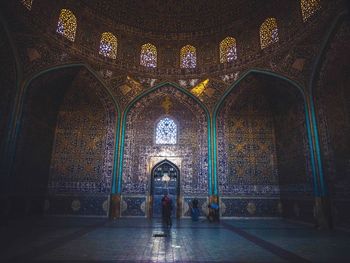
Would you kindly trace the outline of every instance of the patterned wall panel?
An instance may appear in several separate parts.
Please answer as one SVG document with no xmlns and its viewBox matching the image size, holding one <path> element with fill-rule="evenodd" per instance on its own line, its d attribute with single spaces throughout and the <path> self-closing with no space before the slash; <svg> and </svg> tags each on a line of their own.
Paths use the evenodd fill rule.
<svg viewBox="0 0 350 263">
<path fill-rule="evenodd" d="M 53 71 L 40 76 L 32 81 L 27 88 L 26 93 L 26 98 L 24 102 L 19 136 L 17 146 L 17 151 L 12 179 L 18 193 L 29 193 L 39 195 L 46 192 L 54 133 L 57 118 L 57 114 L 65 92 L 70 86 L 74 77 L 77 73 L 77 69 L 64 69 L 57 71 Z"/>
<path fill-rule="evenodd" d="M 269 199 L 265 198 L 229 198 L 223 197 L 220 202 L 221 212 L 221 217 L 270 217 L 281 216 L 282 212 L 280 208 L 280 201 L 278 197 Z"/>
<path fill-rule="evenodd" d="M 52 153 L 50 171 L 49 194 L 58 193 L 100 193 L 109 194 L 111 189 L 111 183 L 112 179 L 115 136 L 116 115 L 115 108 L 110 98 L 101 85 L 86 70 L 82 70 L 73 82 L 72 87 L 66 93 L 58 114 Z"/>
<path fill-rule="evenodd" d="M 217 133 L 218 151 L 218 171 L 219 191 L 221 195 L 278 195 L 279 193 L 274 131 L 273 116 L 270 107 L 269 102 L 262 92 L 253 78 L 249 76 L 232 91 L 218 115 Z"/>
<path fill-rule="evenodd" d="M 132 217 L 132 216 L 137 217 L 141 216 L 145 217 L 146 215 L 146 202 L 147 200 L 145 196 L 122 196 L 121 207 L 121 216 Z"/>
<path fill-rule="evenodd" d="M 293 86 L 283 81 L 275 79 L 270 81 L 267 88 L 267 92 L 274 115 L 277 160 L 279 179 L 282 215 L 285 217 L 310 222 L 313 220 L 313 187 L 309 146 L 305 118 L 305 112 L 302 94 Z"/>
<path fill-rule="evenodd" d="M 48 196 L 44 203 L 44 210 L 46 214 L 51 215 L 68 215 L 91 216 L 107 216 L 109 208 L 109 195 L 84 194 L 78 195 L 61 195 L 57 194 L 59 195 Z"/>
<path fill-rule="evenodd" d="M 25 199 L 27 201 L 32 199 L 40 208 L 36 209 L 35 213 L 41 213 L 45 195 L 47 191 L 49 169 L 55 128 L 57 118 L 57 114 L 65 92 L 70 86 L 74 77 L 77 73 L 77 68 L 68 68 L 49 72 L 38 77 L 31 82 L 27 88 L 23 108 L 22 117 L 20 120 L 19 135 L 17 141 L 13 173 L 9 179 L 12 185 L 9 189 L 14 196 L 11 209 L 14 214 L 22 214 L 24 208 L 23 203 Z"/>
<path fill-rule="evenodd" d="M 123 172 L 122 191 L 123 195 L 142 194 L 146 195 L 150 190 L 151 168 L 162 160 L 167 159 L 177 165 L 180 170 L 180 190 L 183 195 L 202 195 L 206 196 L 208 192 L 208 170 L 207 119 L 203 109 L 190 97 L 171 86 L 163 86 L 140 100 L 136 103 L 127 116 L 125 138 L 125 149 L 123 159 Z M 178 130 L 178 142 L 172 145 L 168 144 L 155 144 L 155 128 L 158 120 L 165 116 L 169 116 L 174 119 L 177 124 Z M 164 101 L 168 97 L 171 103 L 168 114 L 165 114 Z"/>
<path fill-rule="evenodd" d="M 270 101 L 274 115 L 277 158 L 278 164 L 279 180 L 281 192 L 294 195 L 295 191 L 304 192 L 307 196 L 312 190 L 312 180 L 309 148 L 305 118 L 305 112 L 302 94 L 294 87 L 279 80 L 275 80 L 270 82 L 267 94 L 269 95 Z"/>
<path fill-rule="evenodd" d="M 49 214 L 74 215 L 89 215 L 106 216 L 108 212 L 108 198 L 111 188 L 115 142 L 116 112 L 114 104 L 99 82 L 86 69 L 81 69 L 72 82 L 66 86 L 60 103 L 57 108 L 56 119 L 52 124 L 53 139 L 51 145 L 52 150 L 48 153 L 50 160 L 50 166 L 47 172 L 49 174 L 47 199 L 44 204 L 45 213 Z"/>
<path fill-rule="evenodd" d="M 305 123 L 304 105 L 302 97 L 296 88 L 280 80 L 276 80 L 271 77 L 254 75 L 245 78 L 228 96 L 219 112 L 217 125 L 218 135 L 218 170 L 219 192 L 222 197 L 222 202 L 225 208 L 222 216 L 282 216 L 283 204 L 279 198 L 309 198 L 312 192 L 310 161 Z M 249 209 L 255 211 L 249 213 Z"/>
<path fill-rule="evenodd" d="M 349 86 L 350 82 L 348 62 L 350 59 L 350 24 L 348 16 L 339 26 L 327 49 L 323 59 L 322 64 L 314 91 L 319 129 L 324 170 L 331 196 L 334 221 L 336 225 L 350 227 L 350 215 L 348 207 L 350 200 L 350 119 L 350 91 Z"/>
</svg>

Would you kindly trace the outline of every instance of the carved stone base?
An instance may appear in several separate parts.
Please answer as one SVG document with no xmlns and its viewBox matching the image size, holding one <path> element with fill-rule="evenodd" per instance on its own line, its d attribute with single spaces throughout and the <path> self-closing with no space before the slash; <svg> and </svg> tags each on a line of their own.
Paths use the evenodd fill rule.
<svg viewBox="0 0 350 263">
<path fill-rule="evenodd" d="M 112 219 L 116 219 L 120 217 L 121 198 L 120 194 L 111 194 L 110 209 L 110 218 Z"/>
</svg>

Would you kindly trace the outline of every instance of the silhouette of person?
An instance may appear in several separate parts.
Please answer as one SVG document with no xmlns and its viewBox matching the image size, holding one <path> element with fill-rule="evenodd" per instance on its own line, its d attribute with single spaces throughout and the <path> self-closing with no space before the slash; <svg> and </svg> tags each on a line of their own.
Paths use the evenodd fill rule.
<svg viewBox="0 0 350 263">
<path fill-rule="evenodd" d="M 172 206 L 172 201 L 170 197 L 166 194 L 165 194 L 161 200 L 162 208 L 162 217 L 163 223 L 167 226 L 171 226 L 172 224 L 171 218 Z"/>
<path fill-rule="evenodd" d="M 193 199 L 192 202 L 192 204 L 190 204 L 191 211 L 191 215 L 192 221 L 198 221 L 199 219 L 200 212 L 198 208 L 198 201 L 197 199 Z"/>
</svg>

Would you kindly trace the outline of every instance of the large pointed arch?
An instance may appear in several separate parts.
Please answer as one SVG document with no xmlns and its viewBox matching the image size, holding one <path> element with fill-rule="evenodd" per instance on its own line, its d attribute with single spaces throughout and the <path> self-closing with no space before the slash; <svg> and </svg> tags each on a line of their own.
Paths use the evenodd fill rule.
<svg viewBox="0 0 350 263">
<path fill-rule="evenodd" d="M 280 80 L 285 81 L 295 88 L 302 97 L 305 111 L 305 122 L 307 131 L 307 135 L 309 147 L 311 166 L 312 166 L 313 186 L 313 191 L 315 196 L 320 196 L 320 184 L 317 175 L 317 170 L 315 158 L 316 158 L 315 151 L 312 138 L 313 134 L 311 129 L 310 122 L 312 120 L 311 115 L 310 106 L 305 95 L 302 85 L 286 77 L 273 72 L 260 69 L 251 69 L 242 74 L 242 75 L 236 82 L 231 85 L 229 89 L 225 92 L 214 108 L 213 117 L 213 128 L 212 132 L 213 136 L 213 144 L 216 149 L 217 145 L 216 136 L 217 133 L 216 126 L 218 114 L 225 100 L 232 91 L 247 77 L 254 74 L 266 75 Z M 218 191 L 217 182 L 217 168 L 216 159 L 217 161 L 216 151 L 214 151 L 213 162 L 214 178 L 214 184 L 217 192 Z"/>
<path fill-rule="evenodd" d="M 122 116 L 121 129 L 121 133 L 119 145 L 120 145 L 119 150 L 120 151 L 118 155 L 119 157 L 118 176 L 118 180 L 117 193 L 121 193 L 122 180 L 123 174 L 123 169 L 124 147 L 125 129 L 126 125 L 127 117 L 130 111 L 136 103 L 146 96 L 156 91 L 161 88 L 166 86 L 170 86 L 174 88 L 192 99 L 198 104 L 200 108 L 202 108 L 205 114 L 207 119 L 208 139 L 208 194 L 212 194 L 212 162 L 211 158 L 212 154 L 211 137 L 211 119 L 210 114 L 208 110 L 204 104 L 197 98 L 195 96 L 185 89 L 172 82 L 163 82 L 148 90 L 138 96 L 129 103 L 124 111 Z"/>
<path fill-rule="evenodd" d="M 14 117 L 16 125 L 15 129 L 14 140 L 17 143 L 19 135 L 21 128 L 21 121 L 23 117 L 24 104 L 28 95 L 29 89 L 31 83 L 43 76 L 44 76 L 53 72 L 58 72 L 64 70 L 86 70 L 91 76 L 102 88 L 101 92 L 105 94 L 105 96 L 114 109 L 115 114 L 114 118 L 115 122 L 115 126 L 113 129 L 115 130 L 114 141 L 113 168 L 111 182 L 111 193 L 115 193 L 116 171 L 117 173 L 116 166 L 117 168 L 118 152 L 119 131 L 120 123 L 120 108 L 117 102 L 109 90 L 97 74 L 90 67 L 83 63 L 76 63 L 72 64 L 64 64 L 53 67 L 49 67 L 42 70 L 33 74 L 26 79 L 23 83 L 20 88 L 20 99 L 17 105 L 16 110 L 16 114 Z M 16 148 L 16 144 L 14 147 Z"/>
</svg>

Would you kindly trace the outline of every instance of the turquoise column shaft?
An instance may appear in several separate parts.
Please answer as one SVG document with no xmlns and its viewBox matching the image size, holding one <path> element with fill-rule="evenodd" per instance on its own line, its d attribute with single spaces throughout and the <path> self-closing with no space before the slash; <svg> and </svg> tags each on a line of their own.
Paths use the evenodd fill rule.
<svg viewBox="0 0 350 263">
<path fill-rule="evenodd" d="M 212 126 L 213 140 L 213 164 L 214 188 L 214 195 L 218 195 L 218 189 L 217 180 L 218 182 L 217 173 L 217 147 L 216 130 L 216 117 L 214 114 Z"/>
<path fill-rule="evenodd" d="M 113 165 L 113 169 L 112 184 L 111 194 L 116 194 L 117 192 L 117 174 L 118 166 L 119 148 L 119 135 L 120 123 L 120 119 L 119 112 L 117 118 L 116 123 L 116 130 L 115 143 L 115 147 Z"/>
<path fill-rule="evenodd" d="M 211 195 L 212 195 L 212 159 L 212 154 L 211 135 L 212 137 L 211 131 L 212 133 L 211 124 L 211 119 L 210 117 L 207 121 L 208 132 L 208 194 Z"/>
<path fill-rule="evenodd" d="M 317 161 L 317 167 L 319 179 L 320 188 L 319 191 L 320 196 L 327 196 L 328 194 L 328 188 L 326 185 L 325 179 L 323 171 L 321 152 L 320 147 L 317 124 L 316 115 L 313 100 L 311 97 L 310 102 L 311 114 L 311 118 L 313 125 L 313 130 L 315 145 L 315 149 Z"/>
<path fill-rule="evenodd" d="M 316 166 L 315 159 L 313 142 L 312 133 L 310 125 L 310 119 L 309 108 L 306 102 L 305 102 L 304 106 L 305 108 L 305 118 L 306 122 L 307 134 L 308 138 L 311 163 L 313 182 L 313 191 L 315 196 L 320 196 L 320 193 L 318 185 L 317 171 Z"/>
</svg>

